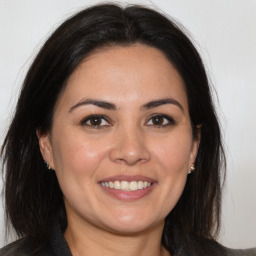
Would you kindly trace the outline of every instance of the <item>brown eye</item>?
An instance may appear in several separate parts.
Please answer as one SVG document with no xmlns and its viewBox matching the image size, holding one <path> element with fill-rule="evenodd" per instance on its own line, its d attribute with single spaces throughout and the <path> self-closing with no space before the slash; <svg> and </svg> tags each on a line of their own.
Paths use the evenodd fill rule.
<svg viewBox="0 0 256 256">
<path fill-rule="evenodd" d="M 93 116 L 89 116 L 82 120 L 81 125 L 83 125 L 94 128 L 99 128 L 107 126 L 109 126 L 109 123 L 104 116 L 98 115 L 91 115 Z"/>
<path fill-rule="evenodd" d="M 163 125 L 164 121 L 165 121 L 163 117 L 164 116 L 155 116 L 157 117 L 153 117 L 152 120 L 153 125 Z"/>
<path fill-rule="evenodd" d="M 102 122 L 102 118 L 98 117 L 95 117 L 90 119 L 86 122 L 90 124 L 88 125 L 96 126 L 100 126 Z"/>
<path fill-rule="evenodd" d="M 158 114 L 160 115 L 155 115 L 151 117 L 147 123 L 148 126 L 160 127 L 164 127 L 174 125 L 176 123 L 172 117 L 165 115 L 164 115 Z"/>
</svg>

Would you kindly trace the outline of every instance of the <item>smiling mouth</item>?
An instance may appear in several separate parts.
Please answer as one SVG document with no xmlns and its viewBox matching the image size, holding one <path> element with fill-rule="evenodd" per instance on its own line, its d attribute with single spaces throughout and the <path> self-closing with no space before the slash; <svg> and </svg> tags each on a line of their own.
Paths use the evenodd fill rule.
<svg viewBox="0 0 256 256">
<path fill-rule="evenodd" d="M 145 189 L 151 186 L 152 186 L 152 182 L 142 181 L 143 180 L 139 181 L 110 181 L 100 182 L 100 185 L 103 187 L 110 188 L 115 190 L 128 191 L 135 191 Z"/>
</svg>

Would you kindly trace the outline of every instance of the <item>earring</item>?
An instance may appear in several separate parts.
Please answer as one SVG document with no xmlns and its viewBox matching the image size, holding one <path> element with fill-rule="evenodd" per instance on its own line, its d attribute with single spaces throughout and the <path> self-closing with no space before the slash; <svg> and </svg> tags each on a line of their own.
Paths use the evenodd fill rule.
<svg viewBox="0 0 256 256">
<path fill-rule="evenodd" d="M 51 168 L 48 162 L 46 160 L 45 162 L 46 168 L 49 170 L 51 170 Z"/>
<path fill-rule="evenodd" d="M 192 167 L 191 165 L 188 173 L 189 174 L 195 170 L 195 168 L 192 164 Z"/>
</svg>

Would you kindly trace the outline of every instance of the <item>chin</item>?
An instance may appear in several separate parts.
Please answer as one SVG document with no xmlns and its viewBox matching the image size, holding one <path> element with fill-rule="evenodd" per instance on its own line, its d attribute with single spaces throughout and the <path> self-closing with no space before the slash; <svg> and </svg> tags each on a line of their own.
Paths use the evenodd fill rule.
<svg viewBox="0 0 256 256">
<path fill-rule="evenodd" d="M 163 226 L 164 224 L 164 219 L 162 220 L 155 220 L 153 221 L 147 218 L 141 218 L 141 216 L 136 217 L 134 216 L 127 215 L 125 216 L 120 216 L 113 220 L 107 225 L 110 230 L 114 233 L 122 234 L 126 235 L 139 233 L 147 231 L 154 228 L 155 227 Z"/>
</svg>

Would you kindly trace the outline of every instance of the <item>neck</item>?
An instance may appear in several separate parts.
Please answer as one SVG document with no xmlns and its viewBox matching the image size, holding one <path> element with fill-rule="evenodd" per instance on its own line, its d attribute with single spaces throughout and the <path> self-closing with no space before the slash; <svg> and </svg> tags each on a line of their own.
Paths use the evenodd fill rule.
<svg viewBox="0 0 256 256">
<path fill-rule="evenodd" d="M 70 220 L 64 235 L 67 242 L 69 246 L 73 256 L 105 255 L 118 256 L 168 256 L 170 255 L 166 250 L 161 244 L 161 240 L 164 222 L 159 224 L 146 230 L 140 232 L 129 234 L 119 234 L 93 226 L 87 223 L 80 223 Z"/>
</svg>

